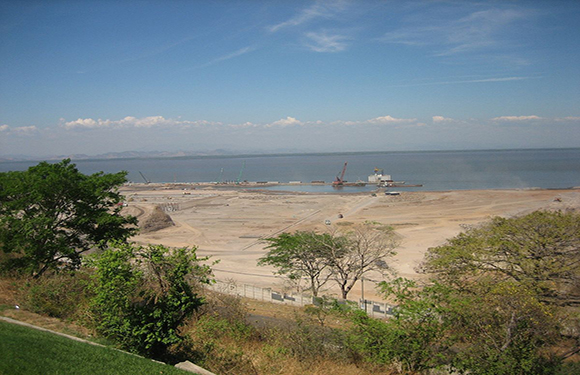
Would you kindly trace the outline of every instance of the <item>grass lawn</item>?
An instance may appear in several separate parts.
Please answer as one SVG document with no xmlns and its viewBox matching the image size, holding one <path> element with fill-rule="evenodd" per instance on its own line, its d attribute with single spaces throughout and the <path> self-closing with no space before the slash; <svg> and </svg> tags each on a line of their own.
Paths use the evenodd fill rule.
<svg viewBox="0 0 580 375">
<path fill-rule="evenodd" d="M 116 374 L 193 374 L 168 365 L 156 363 L 150 360 L 107 348 L 76 341 L 47 332 L 0 321 L 0 374 L 5 375 L 30 374 L 101 374 L 105 375 Z"/>
</svg>

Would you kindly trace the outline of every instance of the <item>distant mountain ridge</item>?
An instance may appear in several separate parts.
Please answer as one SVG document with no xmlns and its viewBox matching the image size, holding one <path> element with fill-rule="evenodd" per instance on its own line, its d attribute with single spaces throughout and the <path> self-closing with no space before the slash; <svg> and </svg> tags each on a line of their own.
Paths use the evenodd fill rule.
<svg viewBox="0 0 580 375">
<path fill-rule="evenodd" d="M 0 156 L 0 162 L 21 161 L 54 160 L 60 160 L 68 158 L 72 160 L 109 159 L 149 158 L 169 158 L 178 157 L 201 156 L 222 156 L 246 154 L 269 154 L 275 152 L 294 153 L 301 152 L 298 150 L 278 150 L 274 151 L 270 150 L 266 151 L 236 151 L 220 149 L 206 151 L 181 151 L 135 151 L 111 152 L 94 155 L 80 154 L 58 155 L 54 155 L 42 157 L 38 156 L 16 155 L 8 155 Z"/>
</svg>

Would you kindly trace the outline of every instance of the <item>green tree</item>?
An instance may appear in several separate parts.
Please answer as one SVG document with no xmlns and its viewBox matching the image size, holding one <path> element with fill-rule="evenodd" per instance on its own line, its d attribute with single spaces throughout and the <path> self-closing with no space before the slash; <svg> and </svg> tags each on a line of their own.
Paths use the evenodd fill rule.
<svg viewBox="0 0 580 375">
<path fill-rule="evenodd" d="M 565 356 L 579 351 L 577 330 L 578 322 L 578 305 L 580 301 L 580 215 L 575 212 L 536 211 L 527 215 L 511 218 L 494 218 L 480 226 L 473 227 L 449 240 L 444 245 L 428 250 L 423 268 L 434 275 L 438 282 L 445 285 L 453 291 L 455 305 L 447 311 L 448 319 L 454 320 L 453 333 L 457 339 L 457 354 L 454 367 L 476 374 L 503 374 L 552 373 Z M 558 357 L 552 349 L 554 345 L 566 351 Z M 563 336 L 563 332 L 573 332 L 567 337 Z"/>
<path fill-rule="evenodd" d="M 452 342 L 448 330 L 450 323 L 445 317 L 446 304 L 442 301 L 448 297 L 448 290 L 441 285 L 435 284 L 425 288 L 419 288 L 414 281 L 398 278 L 392 281 L 380 283 L 380 288 L 385 297 L 397 304 L 393 315 L 386 321 L 371 318 L 363 312 L 354 315 L 350 338 L 350 348 L 362 358 L 370 362 L 391 365 L 396 363 L 403 368 L 404 372 L 414 373 L 443 366 L 449 362 L 450 349 Z"/>
<path fill-rule="evenodd" d="M 355 319 L 352 340 L 353 350 L 369 360 L 381 363 L 399 363 L 408 371 L 419 371 L 444 366 L 463 373 L 478 374 L 554 374 L 560 371 L 563 359 L 579 351 L 577 328 L 578 309 L 577 302 L 579 263 L 578 255 L 580 216 L 575 212 L 553 212 L 539 211 L 524 216 L 507 219 L 495 218 L 485 224 L 471 228 L 450 240 L 444 245 L 427 251 L 424 269 L 432 273 L 433 280 L 421 287 L 412 282 L 399 279 L 381 284 L 383 294 L 397 305 L 392 318 L 385 322 L 378 322 L 361 315 Z"/>
<path fill-rule="evenodd" d="M 151 245 L 147 247 L 139 247 L 129 244 L 121 244 L 112 248 L 108 248 L 91 263 L 95 267 L 93 288 L 95 296 L 91 305 L 94 325 L 99 333 L 113 340 L 123 348 L 138 353 L 157 358 L 165 358 L 169 347 L 182 341 L 179 329 L 184 323 L 203 303 L 203 298 L 197 295 L 196 286 L 210 282 L 211 270 L 209 266 L 201 264 L 208 258 L 197 258 L 196 249 L 181 248 L 172 250 L 160 245 Z"/>
<path fill-rule="evenodd" d="M 534 292 L 512 281 L 499 281 L 488 278 L 484 278 L 471 285 L 468 291 L 454 291 L 455 304 L 448 309 L 446 319 L 453 323 L 450 332 L 455 338 L 455 355 L 452 359 L 453 368 L 474 374 L 490 375 L 501 374 L 553 374 L 560 364 L 560 358 L 550 354 L 550 348 L 559 341 L 561 327 L 554 313 L 555 309 L 541 302 Z"/>
<path fill-rule="evenodd" d="M 124 241 L 135 232 L 136 219 L 132 217 L 125 217 L 120 214 L 122 197 L 118 192 L 118 187 L 126 181 L 126 172 L 111 174 L 98 173 L 90 175 L 84 175 L 77 170 L 76 166 L 67 159 L 55 164 L 43 162 L 26 170 L 0 173 L 0 250 L 3 260 L 3 269 L 21 270 L 38 277 L 48 270 L 60 267 L 78 268 L 81 263 L 81 255 L 87 251 L 96 248 L 102 248 L 107 241 L 116 240 Z"/>
<path fill-rule="evenodd" d="M 269 252 L 259 260 L 258 265 L 271 265 L 278 269 L 277 273 L 288 276 L 291 280 L 307 279 L 309 283 L 308 287 L 316 297 L 320 290 L 330 279 L 335 280 L 340 289 L 342 298 L 346 299 L 350 291 L 361 277 L 372 270 L 391 271 L 384 259 L 395 254 L 394 249 L 398 243 L 396 236 L 391 228 L 378 227 L 371 223 L 366 223 L 343 235 L 337 232 L 320 234 L 313 232 L 297 232 L 293 234 L 284 233 L 277 237 L 267 239 Z"/>
<path fill-rule="evenodd" d="M 508 219 L 497 217 L 480 226 L 472 228 L 447 241 L 445 245 L 430 249 L 427 253 L 423 267 L 426 272 L 436 274 L 439 279 L 459 286 L 466 285 L 466 281 L 485 275 L 492 277 L 496 280 L 511 280 L 534 291 L 543 302 L 558 305 L 580 305 L 580 212 L 559 212 L 537 211 L 527 215 Z"/>
<path fill-rule="evenodd" d="M 321 289 L 328 281 L 332 275 L 328 270 L 329 266 L 327 257 L 324 253 L 328 250 L 323 244 L 331 243 L 333 239 L 331 235 L 327 234 L 317 234 L 314 232 L 304 232 L 298 231 L 293 234 L 283 233 L 276 237 L 264 239 L 268 244 L 265 249 L 270 249 L 267 254 L 258 260 L 258 265 L 270 265 L 276 267 L 278 274 L 286 276 L 292 281 L 298 283 L 304 278 L 308 281 L 307 289 L 311 291 L 313 296 L 317 297 Z"/>
</svg>

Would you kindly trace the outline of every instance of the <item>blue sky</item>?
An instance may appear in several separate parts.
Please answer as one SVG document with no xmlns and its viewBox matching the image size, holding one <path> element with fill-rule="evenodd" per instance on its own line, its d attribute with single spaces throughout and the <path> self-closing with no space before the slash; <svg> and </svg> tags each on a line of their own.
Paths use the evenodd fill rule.
<svg viewBox="0 0 580 375">
<path fill-rule="evenodd" d="M 198 1 L 0 1 L 0 155 L 26 155 L 39 156 L 128 151 L 206 151 L 222 149 L 238 152 L 371 151 L 559 147 L 580 147 L 580 1 L 259 1 Z"/>
</svg>

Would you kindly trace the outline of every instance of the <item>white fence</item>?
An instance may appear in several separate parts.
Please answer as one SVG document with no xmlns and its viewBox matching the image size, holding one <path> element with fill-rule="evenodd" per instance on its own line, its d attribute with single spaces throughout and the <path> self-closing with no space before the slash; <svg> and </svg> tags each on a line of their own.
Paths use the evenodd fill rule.
<svg viewBox="0 0 580 375">
<path fill-rule="evenodd" d="M 236 282 L 227 282 L 216 280 L 215 284 L 210 284 L 209 288 L 218 292 L 259 300 L 275 303 L 282 303 L 301 307 L 308 305 L 317 304 L 316 299 L 310 295 L 298 294 L 289 294 L 272 290 L 271 288 L 263 288 L 245 284 L 238 285 Z M 362 299 L 359 301 L 347 301 L 357 305 L 361 310 L 365 310 L 370 317 L 377 318 L 386 318 L 393 313 L 393 306 L 385 303 Z M 338 300 L 339 303 L 346 303 L 346 300 Z"/>
</svg>

